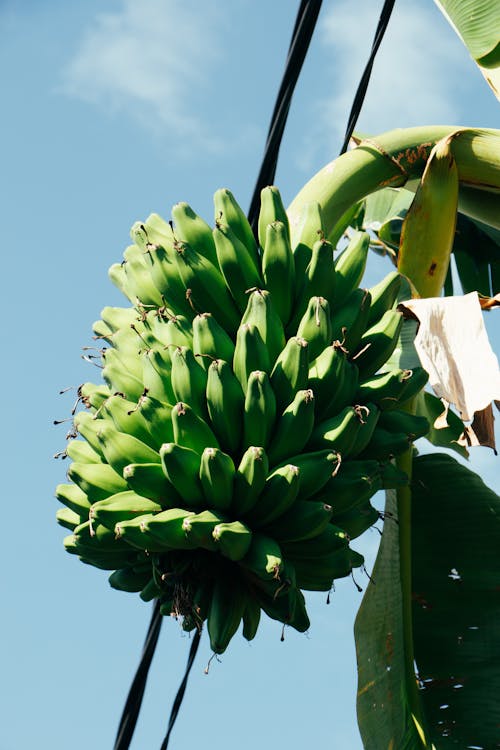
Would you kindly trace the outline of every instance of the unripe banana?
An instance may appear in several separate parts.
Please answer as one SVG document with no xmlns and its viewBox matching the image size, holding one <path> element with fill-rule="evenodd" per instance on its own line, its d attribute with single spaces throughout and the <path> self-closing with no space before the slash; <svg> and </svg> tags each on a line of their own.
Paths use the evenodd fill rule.
<svg viewBox="0 0 500 750">
<path fill-rule="evenodd" d="M 260 615 L 261 609 L 257 600 L 252 595 L 247 595 L 245 602 L 245 606 L 242 617 L 243 621 L 243 625 L 242 634 L 245 639 L 249 641 L 253 640 L 257 632 L 260 621 Z"/>
<path fill-rule="evenodd" d="M 379 520 L 380 516 L 379 512 L 370 504 L 369 499 L 364 502 L 342 513 L 334 514 L 332 518 L 332 522 L 341 527 L 347 534 L 351 540 L 358 537 Z M 355 562 L 352 567 L 357 567 L 363 563 L 363 558 L 352 550 L 349 550 L 354 557 Z M 356 561 L 361 558 L 360 562 Z"/>
<path fill-rule="evenodd" d="M 102 456 L 97 453 L 90 445 L 87 441 L 73 439 L 67 443 L 65 451 L 66 455 L 75 462 L 92 463 L 102 463 Z"/>
<path fill-rule="evenodd" d="M 117 430 L 105 420 L 101 420 L 97 434 L 98 441 L 102 447 L 102 451 L 108 464 L 121 476 L 124 468 L 129 464 L 134 463 L 160 463 L 160 457 L 157 451 L 154 450 L 132 435 L 120 432 Z"/>
<path fill-rule="evenodd" d="M 176 400 L 173 391 L 170 376 L 171 369 L 170 358 L 166 359 L 168 354 L 159 350 L 151 349 L 144 352 L 141 356 L 141 360 L 143 372 L 142 377 L 142 393 L 146 390 L 150 396 L 157 400 L 166 404 L 173 404 Z"/>
<path fill-rule="evenodd" d="M 307 304 L 311 297 L 322 297 L 327 300 L 331 310 L 335 299 L 335 273 L 332 244 L 323 238 L 317 238 L 312 247 L 311 257 L 305 272 L 305 278 L 300 299 L 295 303 L 295 309 L 288 328 L 292 331 L 296 330 L 299 323 L 307 308 Z"/>
<path fill-rule="evenodd" d="M 166 477 L 181 496 L 189 507 L 204 507 L 205 500 L 199 477 L 201 456 L 193 450 L 173 442 L 164 444 L 160 449 L 161 464 Z"/>
<path fill-rule="evenodd" d="M 176 402 L 183 402 L 189 405 L 195 414 L 203 420 L 206 414 L 206 393 L 207 375 L 200 362 L 198 362 L 190 348 L 183 346 L 174 349 L 171 353 L 172 366 L 171 373 L 171 382 Z"/>
<path fill-rule="evenodd" d="M 344 451 L 344 457 L 355 458 L 362 453 L 366 446 L 369 444 L 373 434 L 379 422 L 381 415 L 380 409 L 374 404 L 369 402 L 368 404 L 356 407 L 360 424 L 356 437 L 355 443 L 348 452 Z"/>
<path fill-rule="evenodd" d="M 239 561 L 247 554 L 252 540 L 252 531 L 248 526 L 239 521 L 233 521 L 231 522 L 220 522 L 213 528 L 212 535 L 216 544 L 222 555 L 233 561 Z"/>
<path fill-rule="evenodd" d="M 79 463 L 77 462 L 71 464 L 68 469 L 68 478 L 76 484 L 87 495 L 90 504 L 116 493 L 127 489 L 127 483 L 111 466 L 102 463 L 94 464 Z"/>
<path fill-rule="evenodd" d="M 247 306 L 249 289 L 261 286 L 262 282 L 258 268 L 243 242 L 238 237 L 227 223 L 217 220 L 216 226 L 213 231 L 213 236 L 215 244 L 219 266 L 230 292 L 240 312 L 244 312 Z"/>
<path fill-rule="evenodd" d="M 104 358 L 104 366 L 102 371 L 102 375 L 112 393 L 121 392 L 131 401 L 136 401 L 140 396 L 144 388 L 142 373 L 135 374 L 129 371 L 126 365 L 122 360 L 115 349 L 108 349 Z"/>
<path fill-rule="evenodd" d="M 338 454 L 334 451 L 328 449 L 298 454 L 294 456 L 290 457 L 287 463 L 294 465 L 299 469 L 299 496 L 301 500 L 305 500 L 311 497 L 321 490 L 321 489 L 338 468 L 339 460 Z"/>
<path fill-rule="evenodd" d="M 181 497 L 173 486 L 166 477 L 161 465 L 157 463 L 136 463 L 125 466 L 123 470 L 123 476 L 129 488 L 138 494 L 155 501 L 159 503 L 163 508 L 176 507 L 181 503 Z"/>
<path fill-rule="evenodd" d="M 231 509 L 231 513 L 237 516 L 243 516 L 249 512 L 254 506 L 264 488 L 269 469 L 269 462 L 263 447 L 250 446 L 244 453 L 235 475 L 233 497 Z"/>
<path fill-rule="evenodd" d="M 305 339 L 308 343 L 309 361 L 313 361 L 321 352 L 327 346 L 331 343 L 331 329 L 330 310 L 329 305 L 326 299 L 322 297 L 312 297 L 309 301 L 305 312 L 300 321 L 297 331 L 297 337 Z"/>
<path fill-rule="evenodd" d="M 194 310 L 198 313 L 211 312 L 218 321 L 230 335 L 234 334 L 238 327 L 240 318 L 238 311 L 230 295 L 220 271 L 208 260 L 187 243 L 177 242 L 174 246 L 176 263 L 179 274 L 184 284 Z"/>
<path fill-rule="evenodd" d="M 84 521 L 86 518 L 79 515 L 69 508 L 64 507 L 59 509 L 56 513 L 56 520 L 59 525 L 72 531 Z"/>
<path fill-rule="evenodd" d="M 146 391 L 141 396 L 138 403 L 137 408 L 143 416 L 147 422 L 149 430 L 154 440 L 154 446 L 158 449 L 164 443 L 173 441 L 173 429 L 171 421 L 171 416 L 172 406 L 156 399 Z"/>
<path fill-rule="evenodd" d="M 86 494 L 80 488 L 73 484 L 68 484 L 62 483 L 57 485 L 55 492 L 55 496 L 59 502 L 60 502 L 80 517 L 87 519 L 91 504 Z"/>
<path fill-rule="evenodd" d="M 217 577 L 214 587 L 207 620 L 207 626 L 210 639 L 210 645 L 213 652 L 219 655 L 225 651 L 231 639 L 238 629 L 245 610 L 247 599 L 244 588 L 236 575 L 225 574 Z"/>
<path fill-rule="evenodd" d="M 308 383 L 309 368 L 308 343 L 305 339 L 298 337 L 291 337 L 277 359 L 270 375 L 270 380 L 276 399 L 277 411 L 282 412 L 293 400 L 297 391 L 305 389 Z"/>
<path fill-rule="evenodd" d="M 308 442 L 314 426 L 314 410 L 315 404 L 313 391 L 310 389 L 298 391 L 293 400 L 277 420 L 275 429 L 268 447 L 268 456 L 270 465 L 274 466 L 284 460 L 289 456 L 299 453 Z"/>
<path fill-rule="evenodd" d="M 243 390 L 246 391 L 249 377 L 251 372 L 257 370 L 270 372 L 271 367 L 268 350 L 256 325 L 247 323 L 240 326 L 237 333 L 233 362 L 233 370 L 240 383 Z"/>
<path fill-rule="evenodd" d="M 292 464 L 288 464 L 274 470 L 268 477 L 261 494 L 256 503 L 247 516 L 248 521 L 252 527 L 260 527 L 273 521 L 279 517 L 293 505 L 299 493 L 300 481 L 300 469 Z"/>
<path fill-rule="evenodd" d="M 272 435 L 276 416 L 276 400 L 268 374 L 260 370 L 250 373 L 246 392 L 243 417 L 243 438 L 242 447 L 245 449 L 253 445 L 258 445 L 266 448 Z"/>
<path fill-rule="evenodd" d="M 146 306 L 153 305 L 158 307 L 162 305 L 163 301 L 160 293 L 154 284 L 144 257 L 143 251 L 136 245 L 131 245 L 125 250 L 124 255 L 125 262 L 122 265 L 126 281 L 127 295 L 133 301 L 138 300 L 142 305 Z"/>
<path fill-rule="evenodd" d="M 215 218 L 217 222 L 221 217 L 223 221 L 228 224 L 239 239 L 245 246 L 256 267 L 260 270 L 260 257 L 254 235 L 250 224 L 243 210 L 238 204 L 230 190 L 225 187 L 216 191 L 214 195 L 214 200 Z"/>
<path fill-rule="evenodd" d="M 241 321 L 241 325 L 246 324 L 253 324 L 257 327 L 268 350 L 270 366 L 271 368 L 285 345 L 285 337 L 283 325 L 272 300 L 269 291 L 266 290 L 256 289 L 249 295 L 247 307 Z"/>
<path fill-rule="evenodd" d="M 413 441 L 426 435 L 429 431 L 430 427 L 429 422 L 426 417 L 414 415 L 403 410 L 396 409 L 385 412 L 380 415 L 379 426 L 391 432 L 404 432 Z"/>
<path fill-rule="evenodd" d="M 356 366 L 349 362 L 345 351 L 338 341 L 334 341 L 331 346 L 326 347 L 310 365 L 308 382 L 308 386 L 313 390 L 315 397 L 315 410 L 318 419 L 324 419 L 337 414 L 348 404 L 352 403 L 358 380 L 358 371 Z"/>
<path fill-rule="evenodd" d="M 381 410 L 392 409 L 397 407 L 404 393 L 408 381 L 412 376 L 412 370 L 392 369 L 375 375 L 374 375 L 362 381 L 355 395 L 355 399 L 357 403 L 363 403 L 367 401 L 371 401 L 377 404 Z"/>
<path fill-rule="evenodd" d="M 187 515 L 183 523 L 183 529 L 189 542 L 195 547 L 199 547 L 211 551 L 215 551 L 217 547 L 217 543 L 214 535 L 214 531 L 217 525 L 225 522 L 225 517 L 213 511 L 204 510 L 198 513 Z"/>
<path fill-rule="evenodd" d="M 347 548 L 349 540 L 347 534 L 341 529 L 329 523 L 324 530 L 310 539 L 297 541 L 286 542 L 282 542 L 281 545 L 285 557 L 295 561 L 303 559 L 307 559 L 316 560 L 318 567 L 321 567 L 321 559 L 326 556 L 340 549 Z"/>
<path fill-rule="evenodd" d="M 193 318 L 193 340 L 192 349 L 200 365 L 207 371 L 211 362 L 216 359 L 220 359 L 230 362 L 233 360 L 235 345 L 223 328 L 219 325 L 211 313 L 203 313 Z"/>
<path fill-rule="evenodd" d="M 366 232 L 354 232 L 349 244 L 335 260 L 336 284 L 335 308 L 337 308 L 345 302 L 350 294 L 358 287 L 364 273 L 366 265 L 370 241 L 370 235 Z"/>
<path fill-rule="evenodd" d="M 92 504 L 89 515 L 92 521 L 112 531 L 114 530 L 117 523 L 162 510 L 161 506 L 159 503 L 143 497 L 132 491 L 126 490 L 109 496 Z"/>
<path fill-rule="evenodd" d="M 374 460 L 364 459 L 366 460 L 351 460 L 342 462 L 339 472 L 327 482 L 317 497 L 332 506 L 334 516 L 344 512 L 364 503 L 372 497 L 375 493 L 383 488 L 381 469 L 379 463 Z"/>
<path fill-rule="evenodd" d="M 334 579 L 345 577 L 351 573 L 353 566 L 363 564 L 353 557 L 351 548 L 347 548 L 338 550 L 321 559 L 320 565 L 317 560 L 299 559 L 293 561 L 296 568 L 297 585 L 306 590 L 321 591 L 328 591 L 332 588 Z"/>
<path fill-rule="evenodd" d="M 242 568 L 256 576 L 265 580 L 269 580 L 278 579 L 283 567 L 283 561 L 280 547 L 276 540 L 259 532 L 253 534 L 249 550 L 245 557 L 240 562 Z"/>
<path fill-rule="evenodd" d="M 310 202 L 305 205 L 301 214 L 299 226 L 292 228 L 292 249 L 294 257 L 296 290 L 295 295 L 296 303 L 301 297 L 307 268 L 311 258 L 313 246 L 317 240 L 324 236 L 324 224 L 320 204 L 316 202 Z"/>
<path fill-rule="evenodd" d="M 348 352 L 352 352 L 356 351 L 362 336 L 368 326 L 368 322 L 371 300 L 371 295 L 369 291 L 362 289 L 356 289 L 350 294 L 342 305 L 335 310 L 332 319 L 332 336 L 333 340 L 339 340 Z"/>
<path fill-rule="evenodd" d="M 157 442 L 149 430 L 149 426 L 143 415 L 139 409 L 137 403 L 128 400 L 121 395 L 117 394 L 108 398 L 102 405 L 100 412 L 101 416 L 108 418 L 111 420 L 117 430 L 131 434 L 155 450 L 159 447 Z"/>
<path fill-rule="evenodd" d="M 167 350 L 176 347 L 186 346 L 192 349 L 193 345 L 193 333 L 192 322 L 193 312 L 191 308 L 191 317 L 177 313 L 174 315 L 163 308 L 147 315 L 147 319 L 152 333 L 161 345 Z"/>
<path fill-rule="evenodd" d="M 103 459 L 105 458 L 101 443 L 98 438 L 98 433 L 104 421 L 95 417 L 87 411 L 80 411 L 75 414 L 73 418 L 73 422 L 75 429 L 89 444 L 94 451 Z"/>
<path fill-rule="evenodd" d="M 209 507 L 224 511 L 230 508 L 233 495 L 233 488 L 235 473 L 235 469 L 233 461 L 231 457 L 217 448 L 209 447 L 202 452 L 199 475 L 201 484 L 205 498 Z"/>
<path fill-rule="evenodd" d="M 261 200 L 258 224 L 258 238 L 262 249 L 265 250 L 268 225 L 274 222 L 282 222 L 289 237 L 289 223 L 287 213 L 282 201 L 280 193 L 277 187 L 273 186 L 267 186 L 261 192 Z"/>
<path fill-rule="evenodd" d="M 292 312 L 295 273 L 294 260 L 290 245 L 288 225 L 280 221 L 275 221 L 267 225 L 262 262 L 262 272 L 266 289 L 270 292 L 274 306 L 283 324 L 286 325 Z"/>
<path fill-rule="evenodd" d="M 360 376 L 364 379 L 375 373 L 387 362 L 397 345 L 403 322 L 402 312 L 388 310 L 377 323 L 368 329 L 361 338 L 357 351 L 352 358 L 360 372 Z"/>
<path fill-rule="evenodd" d="M 185 202 L 179 202 L 172 207 L 172 217 L 175 224 L 174 234 L 177 240 L 181 240 L 190 245 L 194 250 L 205 258 L 217 268 L 218 266 L 216 250 L 212 234 L 212 228 Z"/>
<path fill-rule="evenodd" d="M 384 461 L 400 455 L 410 448 L 411 443 L 411 439 L 405 432 L 391 432 L 381 427 L 377 426 L 374 431 L 370 441 L 359 457 L 362 458 L 370 458 L 380 461 Z"/>
<path fill-rule="evenodd" d="M 377 284 L 370 288 L 371 299 L 370 312 L 368 322 L 368 326 L 372 326 L 376 321 L 380 319 L 387 310 L 392 309 L 394 304 L 397 299 L 403 277 L 396 270 L 388 275 Z"/>
<path fill-rule="evenodd" d="M 91 383 L 85 383 L 78 387 L 78 395 L 81 399 L 82 403 L 89 409 L 98 410 L 106 400 L 112 395 L 110 389 L 105 385 L 95 385 Z"/>
<path fill-rule="evenodd" d="M 328 525 L 332 517 L 332 507 L 326 503 L 310 500 L 298 500 L 293 506 L 276 520 L 263 528 L 263 533 L 270 535 L 280 543 L 307 540 L 321 534 Z"/>
<path fill-rule="evenodd" d="M 179 402 L 173 407 L 171 415 L 173 428 L 174 442 L 181 446 L 188 447 L 201 455 L 206 447 L 211 447 L 219 448 L 218 442 L 212 430 L 204 420 L 196 415 L 189 405 L 183 402 Z"/>
<path fill-rule="evenodd" d="M 209 367 L 207 381 L 206 400 L 212 428 L 222 449 L 227 452 L 235 454 L 241 442 L 241 429 L 245 397 L 241 387 L 229 364 L 221 360 L 214 360 Z"/>
<path fill-rule="evenodd" d="M 343 457 L 349 455 L 356 443 L 357 436 L 361 427 L 360 414 L 358 410 L 352 406 L 348 406 L 336 415 L 318 424 L 313 431 L 308 444 L 311 448 L 319 449 L 328 447 L 332 450 L 337 451 Z"/>
</svg>

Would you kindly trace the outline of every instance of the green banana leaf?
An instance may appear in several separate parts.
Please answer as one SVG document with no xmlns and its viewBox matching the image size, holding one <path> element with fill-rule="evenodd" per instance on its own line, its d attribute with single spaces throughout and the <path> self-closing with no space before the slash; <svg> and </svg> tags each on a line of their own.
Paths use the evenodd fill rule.
<svg viewBox="0 0 500 750">
<path fill-rule="evenodd" d="M 404 630 L 402 611 L 402 596 L 400 578 L 399 543 L 396 493 L 390 490 L 386 494 L 386 517 L 382 538 L 372 576 L 356 618 L 354 629 L 358 668 L 358 686 L 357 705 L 358 723 L 365 750 L 421 750 L 427 746 L 422 742 L 410 710 L 405 673 Z"/>
<path fill-rule="evenodd" d="M 466 46 L 496 96 L 500 99 L 500 17 L 498 0 L 435 0 L 436 4 L 454 28 Z"/>
<path fill-rule="evenodd" d="M 415 658 L 422 688 L 421 695 L 431 738 L 439 750 L 470 748 L 489 750 L 500 747 L 500 608 L 499 591 L 500 497 L 485 485 L 480 477 L 447 455 L 437 453 L 418 457 L 413 462 L 412 536 L 413 556 L 413 615 Z"/>
</svg>

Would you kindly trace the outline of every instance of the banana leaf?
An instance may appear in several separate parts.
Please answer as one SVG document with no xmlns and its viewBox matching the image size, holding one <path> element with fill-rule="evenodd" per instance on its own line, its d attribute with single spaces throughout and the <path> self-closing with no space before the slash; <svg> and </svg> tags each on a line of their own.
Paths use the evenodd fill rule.
<svg viewBox="0 0 500 750">
<path fill-rule="evenodd" d="M 400 574 L 399 543 L 396 491 L 387 491 L 386 499 L 384 530 L 372 576 L 356 618 L 354 630 L 358 668 L 358 683 L 357 706 L 358 723 L 365 750 L 421 750 L 430 746 L 423 741 L 411 712 L 406 675 L 407 663 L 404 647 L 403 605 Z"/>
<path fill-rule="evenodd" d="M 499 555 L 500 547 L 500 497 L 485 485 L 481 478 L 449 456 L 440 453 L 416 457 L 413 463 L 412 501 L 413 615 L 415 659 L 421 686 L 421 697 L 431 738 L 439 750 L 470 747 L 491 750 L 499 747 L 500 643 Z"/>
<path fill-rule="evenodd" d="M 498 0 L 435 0 L 435 2 L 462 40 L 495 94 L 500 100 L 500 18 Z"/>
</svg>

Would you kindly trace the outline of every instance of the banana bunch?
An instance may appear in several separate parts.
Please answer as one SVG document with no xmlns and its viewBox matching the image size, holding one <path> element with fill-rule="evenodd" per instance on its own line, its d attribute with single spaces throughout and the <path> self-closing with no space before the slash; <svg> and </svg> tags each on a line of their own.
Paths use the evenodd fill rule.
<svg viewBox="0 0 500 750">
<path fill-rule="evenodd" d="M 207 625 L 213 652 L 222 654 L 242 622 L 244 638 L 255 637 L 261 612 L 302 632 L 310 627 L 302 590 L 330 591 L 335 578 L 346 576 L 364 560 L 348 543 L 379 519 L 369 500 L 377 490 L 403 485 L 409 480 L 390 460 L 428 430 L 427 421 L 398 408 L 422 388 L 428 375 L 422 370 L 389 369 L 385 366 L 397 343 L 403 319 L 394 306 L 401 280 L 395 273 L 370 290 L 357 288 L 365 271 L 369 236 L 358 231 L 338 257 L 324 235 L 319 204 L 309 205 L 292 247 L 287 214 L 276 187 L 263 189 L 257 243 L 247 220 L 229 189 L 215 193 L 215 225 L 213 229 L 184 202 L 174 206 L 172 224 L 153 214 L 131 228 L 132 243 L 125 251 L 123 261 L 110 267 L 110 277 L 129 300 L 128 308 L 105 307 L 93 330 L 102 345 L 102 384 L 83 383 L 78 392 L 83 408 L 74 415 L 75 434 L 67 444 L 68 482 L 57 486 L 58 523 L 70 530 L 64 546 L 84 562 L 110 572 L 111 587 L 139 594 L 144 601 L 159 598 L 162 614 L 178 617 L 186 631 Z"/>
</svg>

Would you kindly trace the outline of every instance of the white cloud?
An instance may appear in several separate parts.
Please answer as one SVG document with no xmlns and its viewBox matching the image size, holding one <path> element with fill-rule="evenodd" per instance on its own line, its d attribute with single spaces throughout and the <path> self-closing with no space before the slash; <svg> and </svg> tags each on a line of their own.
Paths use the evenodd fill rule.
<svg viewBox="0 0 500 750">
<path fill-rule="evenodd" d="M 384 38 L 377 55 L 363 108 L 356 127 L 359 131 L 374 134 L 395 128 L 429 124 L 454 124 L 463 117 L 463 82 L 472 66 L 466 51 L 450 28 L 434 7 L 402 0 L 394 9 Z M 324 71 L 324 91 L 331 92 L 316 103 L 318 132 L 310 134 L 306 148 L 307 158 L 312 159 L 318 149 L 324 151 L 326 139 L 329 153 L 335 154 L 341 145 L 354 95 L 369 54 L 382 4 L 367 0 L 360 0 L 354 4 L 349 0 L 335 3 L 324 17 L 318 30 L 323 53 L 329 60 Z"/>
<path fill-rule="evenodd" d="M 198 114 L 202 112 L 211 73 L 218 61 L 217 49 L 221 48 L 216 42 L 221 24 L 217 6 L 185 0 L 123 0 L 122 8 L 118 12 L 98 14 L 90 27 L 83 34 L 79 48 L 63 73 L 63 93 L 98 105 L 107 111 L 133 116 L 153 132 L 173 137 L 182 135 L 186 141 L 216 152 L 220 145 L 204 118 Z"/>
</svg>

